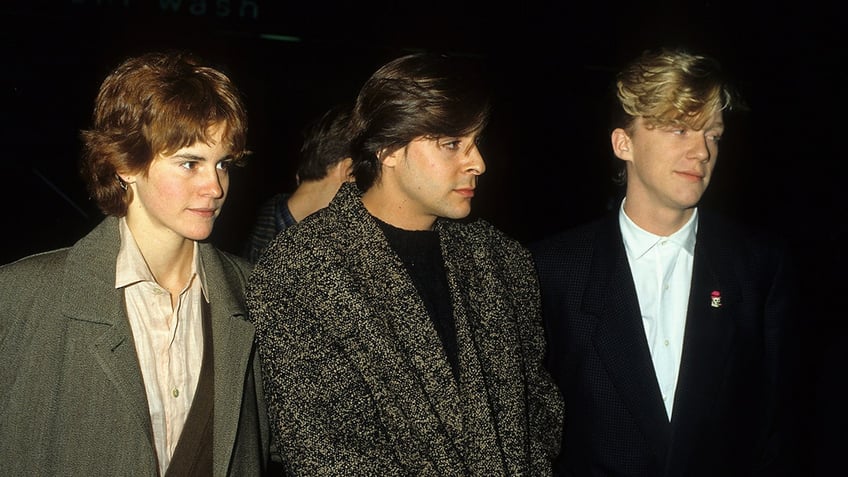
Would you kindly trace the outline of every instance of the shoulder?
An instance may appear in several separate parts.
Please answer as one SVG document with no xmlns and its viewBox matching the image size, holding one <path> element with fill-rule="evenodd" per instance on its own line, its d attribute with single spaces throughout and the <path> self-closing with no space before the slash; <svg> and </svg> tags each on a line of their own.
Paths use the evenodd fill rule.
<svg viewBox="0 0 848 477">
<path fill-rule="evenodd" d="M 331 210 L 326 207 L 306 217 L 303 221 L 293 224 L 275 237 L 267 246 L 253 268 L 250 282 L 253 287 L 278 288 L 284 282 L 296 284 L 317 272 L 319 268 L 330 267 L 344 259 L 359 242 L 368 240 L 361 231 L 355 233 L 353 229 L 361 228 L 346 222 Z"/>
<path fill-rule="evenodd" d="M 45 287 L 47 283 L 54 282 L 58 285 L 65 273 L 72 273 L 73 277 L 67 280 L 78 280 L 83 276 L 103 270 L 105 266 L 110 266 L 114 277 L 114 261 L 120 244 L 118 221 L 115 217 L 106 217 L 90 231 L 71 246 L 34 254 L 0 267 L 0 287 L 4 291 L 15 287 L 28 288 Z M 103 280 L 102 276 L 92 280 Z"/>
<path fill-rule="evenodd" d="M 32 279 L 43 279 L 49 277 L 55 272 L 63 269 L 68 257 L 68 252 L 72 249 L 69 247 L 35 254 L 17 260 L 13 262 L 0 266 L 0 279 L 3 287 L 5 290 L 8 284 L 10 286 L 17 282 L 20 283 L 22 278 L 30 277 Z"/>
<path fill-rule="evenodd" d="M 265 251 L 265 255 L 269 255 L 272 260 L 277 261 L 294 256 L 301 257 L 325 253 L 329 250 L 342 248 L 343 244 L 347 243 L 352 233 L 346 221 L 328 208 L 324 208 L 306 217 L 300 222 L 293 224 L 280 233 L 269 243 Z"/>
<path fill-rule="evenodd" d="M 495 242 L 519 243 L 516 240 L 510 237 L 504 232 L 496 227 L 486 220 L 478 218 L 473 220 L 464 221 L 460 220 L 440 219 L 437 223 L 437 228 L 442 230 L 444 234 L 477 242 Z"/>
<path fill-rule="evenodd" d="M 775 231 L 764 226 L 743 222 L 734 218 L 716 211 L 708 209 L 699 209 L 698 214 L 699 226 L 698 233 L 735 238 L 758 242 L 771 242 L 776 243 L 784 241 Z"/>
<path fill-rule="evenodd" d="M 518 276 L 525 276 L 532 272 L 532 258 L 528 249 L 520 242 L 483 219 L 477 219 L 469 222 L 447 220 L 440 222 L 438 226 L 440 235 L 446 255 L 446 260 L 457 261 L 472 265 L 473 269 L 465 270 L 469 273 L 475 273 L 480 270 L 486 273 L 498 272 Z"/>
<path fill-rule="evenodd" d="M 63 291 L 63 277 L 65 272 L 69 248 L 56 250 L 32 255 L 0 267 L 0 315 L 4 324 L 0 324 L 0 328 L 4 327 L 7 319 L 20 319 L 21 310 L 31 307 L 34 300 L 39 300 L 45 303 L 52 302 L 57 302 Z"/>
<path fill-rule="evenodd" d="M 590 249 L 597 245 L 601 238 L 607 238 L 617 230 L 617 225 L 612 214 L 589 222 L 577 225 L 534 240 L 528 243 L 528 248 L 537 260 L 561 255 L 584 249 Z"/>
<path fill-rule="evenodd" d="M 451 241 L 459 241 L 467 243 L 470 246 L 481 249 L 490 249 L 494 251 L 503 250 L 511 252 L 523 252 L 527 250 L 519 241 L 510 236 L 487 221 L 483 219 L 474 219 L 476 220 L 466 222 L 462 221 L 446 220 L 439 222 L 438 227 L 442 230 L 441 235 Z"/>
<path fill-rule="evenodd" d="M 720 250 L 737 255 L 743 262 L 748 260 L 761 261 L 783 260 L 791 255 L 791 245 L 789 239 L 776 230 L 761 225 L 745 223 L 714 211 L 708 210 L 699 210 L 698 243 L 702 243 L 711 250 Z"/>
<path fill-rule="evenodd" d="M 236 289 L 243 289 L 246 285 L 249 276 L 252 270 L 252 264 L 244 258 L 235 254 L 219 249 L 213 245 L 208 243 L 201 243 L 200 248 L 203 265 L 207 275 L 212 275 L 211 279 L 219 276 L 231 284 Z"/>
<path fill-rule="evenodd" d="M 215 248 L 215 252 L 218 256 L 225 267 L 229 270 L 236 271 L 243 275 L 248 275 L 252 269 L 252 264 L 244 258 L 235 254 Z"/>
</svg>

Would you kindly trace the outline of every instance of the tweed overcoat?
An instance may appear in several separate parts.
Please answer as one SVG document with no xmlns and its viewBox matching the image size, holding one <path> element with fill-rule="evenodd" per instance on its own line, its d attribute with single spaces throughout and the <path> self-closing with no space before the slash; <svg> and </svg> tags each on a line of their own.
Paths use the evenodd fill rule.
<svg viewBox="0 0 848 477">
<path fill-rule="evenodd" d="M 538 267 L 550 357 L 548 364 L 564 396 L 568 410 L 559 467 L 562 476 L 711 477 L 797 475 L 798 408 L 797 403 L 799 354 L 797 274 L 787 242 L 700 208 L 690 293 L 679 375 L 671 420 L 667 416 L 649 351 L 637 295 L 618 222 L 618 208 L 604 218 L 529 244 Z"/>
<path fill-rule="evenodd" d="M 0 268 L 0 475 L 114 476 L 119 475 L 156 476 L 158 468 L 145 390 L 121 290 L 115 290 L 115 270 L 120 241 L 117 218 L 108 217 L 72 247 L 34 255 Z M 208 244 L 200 244 L 200 252 L 206 274 L 210 302 L 214 359 L 214 392 L 213 464 L 215 476 L 259 476 L 267 466 L 270 437 L 255 348 L 253 326 L 246 319 L 243 296 L 249 265 L 246 261 L 220 251 Z"/>
<path fill-rule="evenodd" d="M 456 381 L 438 335 L 408 273 L 377 224 L 363 206 L 357 186 L 345 183 L 329 206 L 276 236 L 259 260 L 249 280 L 247 298 L 250 315 L 255 323 L 272 428 L 287 471 L 295 475 L 461 476 L 472 475 L 546 476 L 558 449 L 563 413 L 561 398 L 542 362 L 545 350 L 536 277 L 528 250 L 481 220 L 468 223 L 440 220 L 436 222 L 449 285 L 457 333 L 460 379 Z"/>
</svg>

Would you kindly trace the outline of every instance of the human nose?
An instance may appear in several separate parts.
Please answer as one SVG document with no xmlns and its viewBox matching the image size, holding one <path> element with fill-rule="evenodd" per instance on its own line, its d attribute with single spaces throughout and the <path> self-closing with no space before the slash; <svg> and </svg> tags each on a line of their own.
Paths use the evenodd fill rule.
<svg viewBox="0 0 848 477">
<path fill-rule="evenodd" d="M 220 198 L 224 197 L 228 189 L 229 177 L 226 171 L 214 168 L 210 174 L 205 175 L 203 187 L 201 189 L 204 196 L 215 198 Z"/>
<path fill-rule="evenodd" d="M 713 150 L 712 145 L 709 138 L 700 136 L 693 137 L 693 143 L 689 150 L 689 157 L 702 163 L 706 163 L 710 161 L 710 159 L 714 157 L 715 153 Z"/>
<path fill-rule="evenodd" d="M 481 175 L 486 171 L 486 166 L 479 148 L 475 146 L 469 152 L 469 163 L 467 168 L 467 172 L 477 176 Z"/>
</svg>

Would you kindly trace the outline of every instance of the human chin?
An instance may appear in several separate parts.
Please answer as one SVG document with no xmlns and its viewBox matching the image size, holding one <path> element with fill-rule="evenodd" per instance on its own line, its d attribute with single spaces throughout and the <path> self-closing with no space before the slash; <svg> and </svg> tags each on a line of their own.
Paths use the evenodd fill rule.
<svg viewBox="0 0 848 477">
<path fill-rule="evenodd" d="M 683 207 L 687 208 L 696 206 L 700 201 L 702 197 L 704 192 L 703 188 L 695 190 L 695 189 L 687 191 L 679 195 L 678 201 Z"/>
<path fill-rule="evenodd" d="M 214 217 L 206 221 L 199 221 L 183 229 L 183 233 L 181 235 L 188 239 L 198 241 L 204 240 L 210 236 L 213 229 L 215 219 Z"/>
<path fill-rule="evenodd" d="M 468 216 L 471 211 L 471 207 L 469 202 L 466 202 L 465 204 L 454 207 L 450 210 L 445 212 L 444 217 L 452 219 L 462 219 Z"/>
</svg>

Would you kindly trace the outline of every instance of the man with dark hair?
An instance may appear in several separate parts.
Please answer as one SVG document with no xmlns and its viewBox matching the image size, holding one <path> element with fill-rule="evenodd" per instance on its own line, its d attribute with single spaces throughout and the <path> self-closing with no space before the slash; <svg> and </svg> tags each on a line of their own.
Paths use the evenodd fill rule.
<svg viewBox="0 0 848 477">
<path fill-rule="evenodd" d="M 274 436 L 287 469 L 298 475 L 429 475 L 548 476 L 558 448 L 563 411 L 561 398 L 543 365 L 544 347 L 537 283 L 530 252 L 483 220 L 467 221 L 478 178 L 486 169 L 477 142 L 489 118 L 489 97 L 467 59 L 422 53 L 394 59 L 376 71 L 360 90 L 353 113 L 352 160 L 356 183 L 344 184 L 329 206 L 295 225 L 272 241 L 251 275 L 248 296 L 249 311 L 256 326 Z"/>
</svg>

